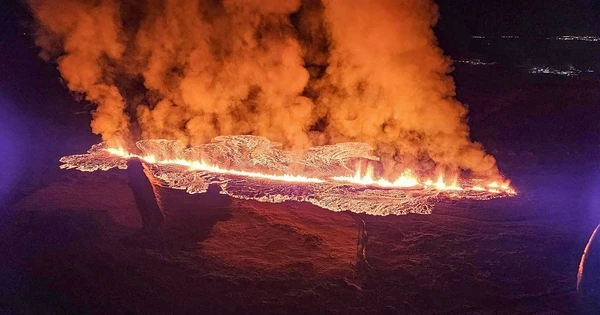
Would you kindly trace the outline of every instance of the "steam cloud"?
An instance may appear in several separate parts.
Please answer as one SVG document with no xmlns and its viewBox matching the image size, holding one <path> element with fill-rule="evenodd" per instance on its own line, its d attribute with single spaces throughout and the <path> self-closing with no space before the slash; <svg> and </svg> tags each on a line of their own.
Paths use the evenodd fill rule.
<svg viewBox="0 0 600 315">
<path fill-rule="evenodd" d="M 384 172 L 393 173 L 404 167 L 460 169 L 487 176 L 499 176 L 494 158 L 486 154 L 480 144 L 470 140 L 466 108 L 454 98 L 455 88 L 450 72 L 451 62 L 438 46 L 432 29 L 438 18 L 437 6 L 430 0 L 301 0 L 288 1 L 266 0 L 27 0 L 39 25 L 35 42 L 42 48 L 41 56 L 56 63 L 69 88 L 97 105 L 91 125 L 93 133 L 102 134 L 103 140 L 150 138 L 180 139 L 191 145 L 205 143 L 217 135 L 256 134 L 280 142 L 288 149 L 350 141 L 366 142 L 374 146 L 384 165 Z"/>
</svg>

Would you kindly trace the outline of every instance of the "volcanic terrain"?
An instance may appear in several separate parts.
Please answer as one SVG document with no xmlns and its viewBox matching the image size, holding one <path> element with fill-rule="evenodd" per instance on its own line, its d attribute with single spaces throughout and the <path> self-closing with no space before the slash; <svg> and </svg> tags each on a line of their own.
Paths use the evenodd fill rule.
<svg viewBox="0 0 600 315">
<path fill-rule="evenodd" d="M 0 193 L 0 313 L 40 314 L 91 313 L 288 313 L 515 314 L 522 313 L 561 314 L 598 309 L 592 277 L 600 267 L 600 244 L 593 243 L 584 274 L 585 292 L 576 292 L 577 272 L 584 247 L 600 219 L 600 122 L 598 78 L 592 75 L 578 78 L 540 77 L 500 64 L 489 67 L 458 65 L 454 74 L 458 88 L 458 99 L 469 105 L 472 138 L 483 143 L 520 194 L 516 197 L 484 201 L 447 201 L 436 205 L 431 215 L 375 216 L 325 210 L 309 204 L 293 202 L 274 204 L 232 199 L 212 190 L 203 195 L 189 195 L 182 191 L 164 190 L 161 195 L 171 206 L 206 214 L 208 218 L 182 234 L 140 232 L 141 221 L 125 170 L 88 173 L 58 170 L 60 156 L 84 152 L 100 140 L 89 133 L 89 117 L 78 112 L 78 106 L 56 78 L 38 79 L 36 68 L 53 74 L 54 69 L 31 53 L 31 40 L 16 33 L 1 34 L 20 48 L 7 50 L 0 44 L 0 54 L 10 57 L 28 51 L 28 56 L 12 63 L 0 63 L 0 72 L 10 80 L 3 80 L 0 113 L 4 161 L 1 168 L 7 188 Z M 49 112 L 42 111 L 46 103 L 65 103 Z"/>
</svg>

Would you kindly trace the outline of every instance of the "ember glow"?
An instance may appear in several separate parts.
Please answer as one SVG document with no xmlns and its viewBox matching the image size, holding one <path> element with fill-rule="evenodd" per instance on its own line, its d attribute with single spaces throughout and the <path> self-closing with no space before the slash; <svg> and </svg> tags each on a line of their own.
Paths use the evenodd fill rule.
<svg viewBox="0 0 600 315">
<path fill-rule="evenodd" d="M 516 195 L 515 191 L 506 183 L 485 183 L 480 180 L 469 180 L 456 177 L 446 178 L 440 173 L 435 180 L 421 178 L 408 168 L 393 180 L 376 176 L 373 165 L 378 159 L 370 154 L 371 148 L 365 143 L 346 143 L 312 148 L 300 151 L 285 151 L 277 148 L 278 144 L 258 136 L 227 136 L 215 138 L 215 142 L 188 148 L 181 142 L 170 140 L 144 140 L 137 143 L 137 153 L 132 153 L 123 148 L 103 143 L 93 146 L 86 154 L 61 157 L 62 169 L 75 169 L 88 172 L 116 168 L 125 169 L 129 158 L 138 158 L 142 160 L 152 175 L 166 187 L 185 190 L 189 193 L 204 193 L 211 184 L 220 185 L 223 194 L 236 198 L 278 203 L 290 200 L 309 202 L 332 211 L 348 211 L 378 215 L 417 213 L 430 214 L 435 201 L 441 198 L 482 200 Z"/>
</svg>

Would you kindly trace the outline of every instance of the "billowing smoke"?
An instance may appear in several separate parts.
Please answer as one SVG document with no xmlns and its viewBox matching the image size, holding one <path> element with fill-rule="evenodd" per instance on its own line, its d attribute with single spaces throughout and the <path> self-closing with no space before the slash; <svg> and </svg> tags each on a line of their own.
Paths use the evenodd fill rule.
<svg viewBox="0 0 600 315">
<path fill-rule="evenodd" d="M 288 1 L 266 0 L 27 0 L 39 24 L 36 40 L 44 58 L 55 61 L 69 88 L 97 105 L 92 122 L 92 131 L 106 139 L 168 138 L 182 140 L 189 144 L 205 143 L 217 135 L 251 134 L 264 136 L 291 149 L 349 141 L 358 141 L 370 143 L 382 158 L 385 172 L 392 173 L 403 167 L 461 169 L 488 176 L 498 175 L 494 158 L 484 152 L 481 145 L 470 140 L 465 107 L 454 98 L 455 86 L 449 74 L 451 63 L 438 46 L 432 29 L 438 18 L 437 6 L 430 0 L 300 0 Z"/>
</svg>

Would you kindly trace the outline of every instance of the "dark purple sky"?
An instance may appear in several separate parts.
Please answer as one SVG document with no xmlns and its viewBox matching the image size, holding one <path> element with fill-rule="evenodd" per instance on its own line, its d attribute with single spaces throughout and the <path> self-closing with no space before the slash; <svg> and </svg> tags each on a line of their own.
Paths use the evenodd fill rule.
<svg viewBox="0 0 600 315">
<path fill-rule="evenodd" d="M 598 32 L 597 23 L 600 7 L 600 0 L 467 0 L 437 0 L 442 16 L 440 27 L 446 33 L 456 32 L 458 36 L 468 33 L 472 35 L 522 35 L 541 36 L 564 35 L 593 35 Z"/>
</svg>

